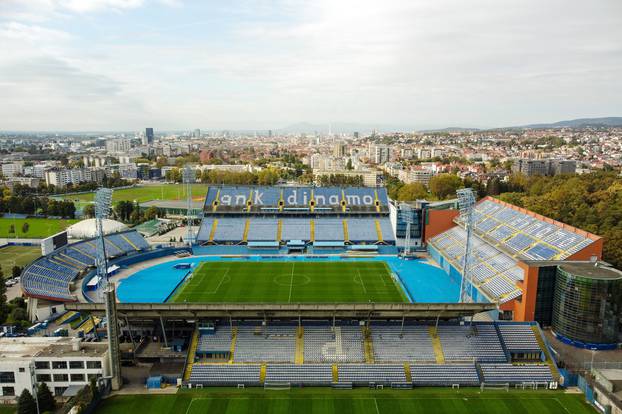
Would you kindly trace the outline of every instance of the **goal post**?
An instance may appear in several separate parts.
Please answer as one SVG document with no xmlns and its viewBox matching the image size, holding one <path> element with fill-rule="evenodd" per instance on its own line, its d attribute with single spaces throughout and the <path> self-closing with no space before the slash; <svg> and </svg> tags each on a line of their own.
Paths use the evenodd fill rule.
<svg viewBox="0 0 622 414">
<path fill-rule="evenodd" d="M 268 382 L 264 382 L 264 389 L 267 390 L 287 390 L 291 389 L 291 383 L 287 382 L 277 382 L 272 381 Z"/>
<path fill-rule="evenodd" d="M 482 382 L 480 385 L 480 391 L 482 392 L 486 390 L 502 390 L 509 391 L 510 385 L 509 383 L 488 383 Z"/>
</svg>

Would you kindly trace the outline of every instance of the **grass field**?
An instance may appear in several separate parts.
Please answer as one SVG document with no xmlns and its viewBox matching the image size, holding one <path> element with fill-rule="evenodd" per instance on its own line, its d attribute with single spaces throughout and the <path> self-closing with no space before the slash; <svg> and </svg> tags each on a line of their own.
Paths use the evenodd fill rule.
<svg viewBox="0 0 622 414">
<path fill-rule="evenodd" d="M 15 265 L 22 267 L 30 263 L 41 255 L 41 249 L 37 246 L 8 246 L 0 249 L 0 267 L 2 270 L 5 277 L 10 277 L 12 269 Z"/>
<path fill-rule="evenodd" d="M 143 202 L 154 200 L 184 200 L 186 196 L 185 186 L 181 184 L 159 184 L 157 185 L 147 185 L 130 188 L 115 190 L 113 193 L 113 203 L 124 200 Z M 89 193 L 77 194 L 62 196 L 61 198 L 70 200 L 79 205 L 85 204 L 94 200 L 94 191 Z M 192 193 L 194 201 L 203 201 L 207 192 L 208 184 L 193 184 L 192 189 Z"/>
<path fill-rule="evenodd" d="M 20 219 L 6 218 L 0 218 L 0 238 L 44 238 L 59 232 L 65 229 L 72 224 L 73 224 L 80 220 L 51 219 L 35 218 Z M 29 223 L 29 230 L 23 234 L 22 227 L 24 223 Z M 10 227 L 13 224 L 16 233 L 9 233 Z"/>
<path fill-rule="evenodd" d="M 207 413 L 222 414 L 266 413 L 277 414 L 284 413 L 361 414 L 399 414 L 403 413 L 418 414 L 423 413 L 446 414 L 593 414 L 597 411 L 584 402 L 583 394 L 566 394 L 561 391 L 485 391 L 481 393 L 475 389 L 463 389 L 459 391 L 448 389 L 418 389 L 411 391 L 357 389 L 353 390 L 339 390 L 309 388 L 286 391 L 265 391 L 260 389 L 232 390 L 213 390 L 183 391 L 173 395 L 131 395 L 117 396 L 104 400 L 95 414 L 115 414 L 139 412 L 154 414 L 203 414 Z"/>
<path fill-rule="evenodd" d="M 362 302 L 404 302 L 405 298 L 401 290 L 393 280 L 386 263 L 378 261 L 336 262 L 260 262 L 202 262 L 192 276 L 180 286 L 169 301 L 174 302 Z"/>
</svg>

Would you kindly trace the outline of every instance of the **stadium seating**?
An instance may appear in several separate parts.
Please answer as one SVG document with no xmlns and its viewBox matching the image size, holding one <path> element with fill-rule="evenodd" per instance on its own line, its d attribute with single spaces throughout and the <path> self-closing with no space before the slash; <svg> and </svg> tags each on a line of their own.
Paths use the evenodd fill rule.
<svg viewBox="0 0 622 414">
<path fill-rule="evenodd" d="M 233 365 L 231 364 L 194 364 L 190 376 L 190 383 L 194 384 L 211 385 L 235 385 L 239 384 L 254 385 L 259 385 L 260 379 L 260 365 L 244 364 Z"/>
<path fill-rule="evenodd" d="M 70 291 L 70 283 L 88 268 L 95 266 L 96 246 L 96 240 L 92 239 L 71 244 L 61 248 L 49 255 L 36 260 L 23 271 L 21 281 L 23 290 L 27 295 L 61 301 L 76 300 Z M 134 231 L 123 232 L 105 236 L 107 257 L 110 259 L 130 253 L 148 249 L 149 245 L 141 235 Z"/>
<path fill-rule="evenodd" d="M 284 218 L 282 221 L 283 225 L 282 230 L 282 234 L 281 239 L 285 241 L 294 240 L 298 240 L 309 241 L 311 236 L 310 233 L 310 218 Z"/>
<path fill-rule="evenodd" d="M 474 230 L 477 234 L 491 239 L 498 243 L 501 249 L 511 252 L 516 252 L 525 259 L 540 260 L 562 260 L 570 256 L 593 242 L 590 238 L 582 234 L 575 233 L 555 223 L 545 221 L 537 217 L 501 204 L 491 200 L 483 200 L 475 206 L 475 221 Z"/>
<path fill-rule="evenodd" d="M 410 364 L 412 383 L 418 386 L 450 386 L 454 384 L 458 384 L 464 386 L 475 386 L 481 383 L 475 364 Z"/>
<path fill-rule="evenodd" d="M 397 382 L 403 383 L 406 382 L 404 367 L 402 364 L 342 364 L 338 366 L 339 374 L 339 382 L 358 383 L 372 383 L 389 385 L 390 383 Z"/>
<path fill-rule="evenodd" d="M 439 326 L 437 331 L 442 347 L 445 359 L 448 361 L 461 361 L 470 360 L 480 362 L 508 362 L 507 357 L 502 347 L 497 331 L 493 325 L 481 325 L 477 324 L 472 327 L 466 326 Z"/>
<path fill-rule="evenodd" d="M 506 348 L 510 352 L 539 352 L 541 350 L 532 327 L 530 325 L 510 324 L 498 324 L 498 328 L 500 333 L 501 338 Z"/>
<path fill-rule="evenodd" d="M 197 354 L 202 354 L 208 351 L 229 351 L 231 344 L 231 328 L 223 326 L 219 326 L 213 334 L 204 334 L 199 337 L 199 341 L 197 347 Z"/>
<path fill-rule="evenodd" d="M 241 326 L 238 328 L 234 360 L 236 362 L 288 362 L 293 363 L 295 360 L 296 338 L 296 328 L 293 326 L 270 326 L 266 328 L 257 326 Z"/>
<path fill-rule="evenodd" d="M 403 333 L 400 337 L 401 328 L 397 326 L 372 325 L 371 330 L 371 336 L 374 347 L 374 357 L 376 361 L 383 362 L 418 361 L 435 361 L 435 355 L 431 340 L 427 326 L 417 326 L 405 325 L 403 329 Z"/>
<path fill-rule="evenodd" d="M 480 364 L 484 382 L 489 383 L 507 383 L 514 384 L 526 382 L 549 382 L 553 381 L 552 375 L 548 365 L 525 365 L 503 364 Z"/>
<path fill-rule="evenodd" d="M 357 326 L 336 326 L 333 331 L 331 327 L 327 326 L 307 326 L 304 330 L 304 360 L 307 362 L 364 362 L 363 339 L 361 328 Z"/>
<path fill-rule="evenodd" d="M 327 386 L 331 384 L 332 380 L 332 366 L 329 364 L 309 364 L 303 365 L 281 364 L 271 364 L 267 365 L 265 382 L 284 382 L 293 384 L 323 385 Z"/>
</svg>

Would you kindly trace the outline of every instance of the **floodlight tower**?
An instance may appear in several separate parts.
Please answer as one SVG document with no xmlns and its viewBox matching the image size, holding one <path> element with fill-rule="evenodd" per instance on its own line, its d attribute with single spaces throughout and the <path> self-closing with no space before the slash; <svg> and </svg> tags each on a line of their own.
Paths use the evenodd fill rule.
<svg viewBox="0 0 622 414">
<path fill-rule="evenodd" d="M 192 245 L 192 241 L 193 237 L 191 223 L 192 197 L 192 183 L 196 180 L 196 176 L 194 171 L 188 166 L 186 166 L 183 171 L 183 181 L 186 187 L 187 201 L 187 232 L 186 241 L 189 247 L 193 246 Z"/>
<path fill-rule="evenodd" d="M 464 252 L 463 261 L 462 276 L 459 302 L 471 302 L 473 298 L 470 290 L 473 286 L 470 270 L 471 253 L 472 243 L 473 211 L 476 201 L 474 191 L 470 188 L 466 188 L 457 190 L 458 203 L 459 207 L 460 217 L 465 226 L 466 234 L 465 248 Z"/>
<path fill-rule="evenodd" d="M 410 255 L 411 251 L 411 227 L 413 223 L 413 218 L 412 209 L 411 205 L 405 203 L 401 203 L 399 207 L 400 209 L 400 219 L 406 223 L 406 230 L 404 250 L 404 255 L 406 256 Z"/>
<path fill-rule="evenodd" d="M 121 386 L 122 382 L 121 377 L 121 368 L 119 354 L 119 332 L 116 305 L 116 295 L 114 283 L 110 283 L 108 279 L 107 259 L 103 227 L 103 221 L 109 214 L 112 201 L 112 190 L 107 188 L 101 188 L 96 192 L 95 201 L 96 228 L 98 238 L 97 242 L 96 257 L 97 273 L 99 280 L 101 291 L 103 292 L 106 312 L 108 344 L 108 350 L 111 373 L 111 386 L 113 390 L 118 390 Z"/>
</svg>

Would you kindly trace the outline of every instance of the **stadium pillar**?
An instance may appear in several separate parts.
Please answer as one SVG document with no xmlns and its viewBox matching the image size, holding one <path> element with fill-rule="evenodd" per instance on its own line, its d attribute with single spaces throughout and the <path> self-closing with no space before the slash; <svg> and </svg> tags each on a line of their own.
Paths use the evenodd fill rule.
<svg viewBox="0 0 622 414">
<path fill-rule="evenodd" d="M 168 343 L 166 335 L 165 328 L 162 316 L 160 316 L 161 327 L 162 329 L 163 338 L 165 343 L 165 347 L 168 348 Z"/>
<path fill-rule="evenodd" d="M 111 387 L 115 391 L 120 389 L 122 384 L 121 373 L 121 367 L 119 353 L 119 331 L 116 306 L 116 296 L 114 283 L 109 283 L 105 290 L 105 302 L 107 322 L 108 349 L 110 365 Z"/>
</svg>

